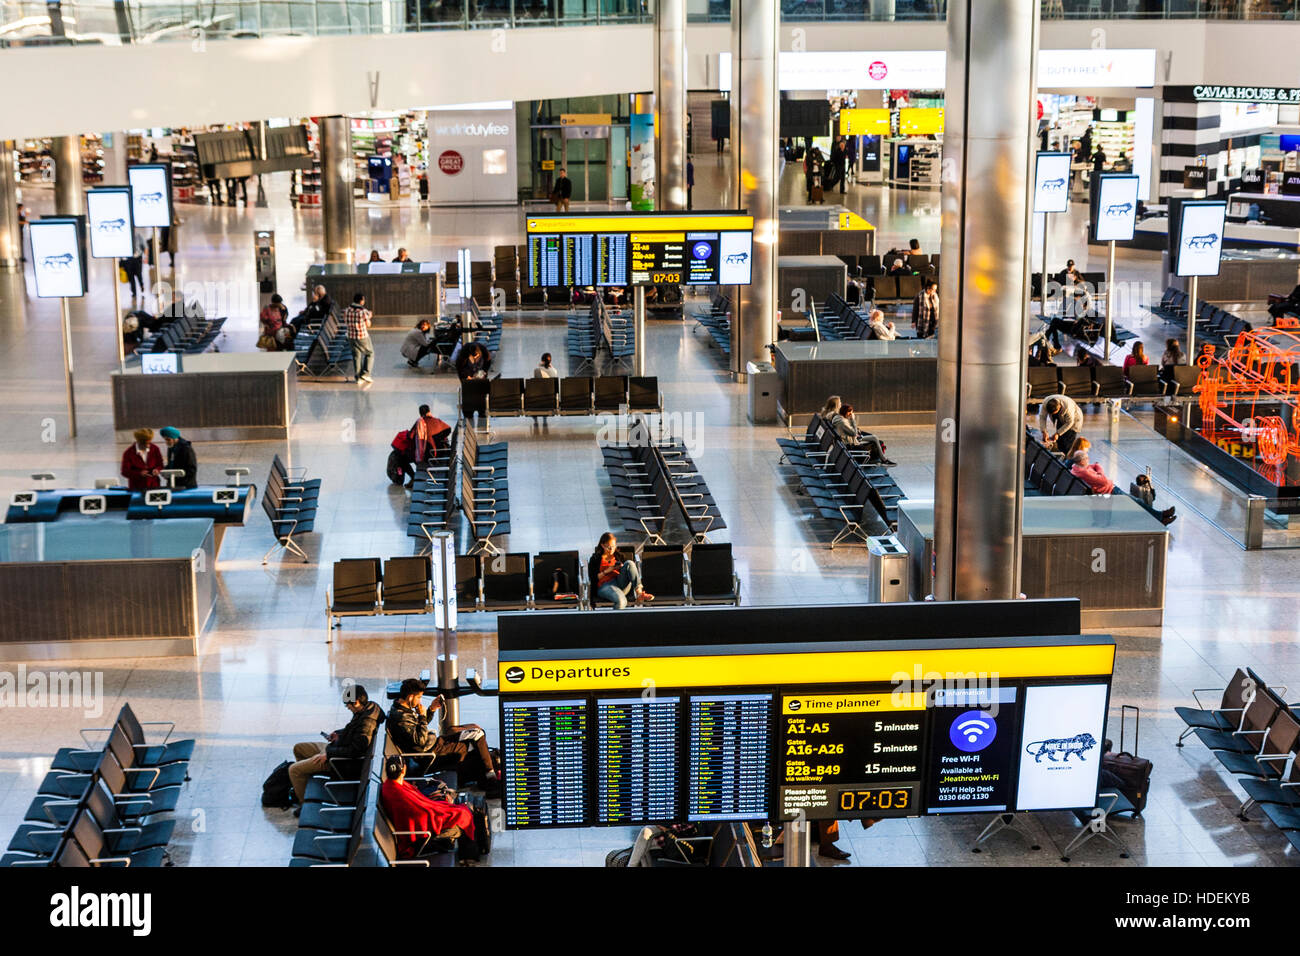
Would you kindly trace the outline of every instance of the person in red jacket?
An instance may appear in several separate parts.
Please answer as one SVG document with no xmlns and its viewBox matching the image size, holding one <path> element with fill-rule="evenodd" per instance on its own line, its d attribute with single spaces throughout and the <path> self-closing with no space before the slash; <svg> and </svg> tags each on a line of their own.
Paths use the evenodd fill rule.
<svg viewBox="0 0 1300 956">
<path fill-rule="evenodd" d="M 379 799 L 382 808 L 395 832 L 411 834 L 395 836 L 399 859 L 414 859 L 429 841 L 439 836 L 452 827 L 458 827 L 472 841 L 475 837 L 475 825 L 472 811 L 469 806 L 427 796 L 413 785 L 405 781 L 406 763 L 401 756 L 389 756 L 385 763 L 385 780 L 382 784 Z"/>
<path fill-rule="evenodd" d="M 132 433 L 135 441 L 123 454 L 121 466 L 121 475 L 127 479 L 128 488 L 132 491 L 141 491 L 160 487 L 161 481 L 159 474 L 165 465 L 161 451 L 153 442 L 154 432 L 148 428 L 141 428 Z"/>
</svg>

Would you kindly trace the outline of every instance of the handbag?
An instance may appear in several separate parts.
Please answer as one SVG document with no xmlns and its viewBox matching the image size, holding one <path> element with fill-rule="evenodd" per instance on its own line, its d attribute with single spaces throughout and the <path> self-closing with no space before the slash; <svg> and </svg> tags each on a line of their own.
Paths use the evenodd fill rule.
<svg viewBox="0 0 1300 956">
<path fill-rule="evenodd" d="M 261 335 L 257 342 L 257 348 L 261 350 L 272 351 L 279 349 L 276 341 L 272 336 L 266 335 Z"/>
</svg>

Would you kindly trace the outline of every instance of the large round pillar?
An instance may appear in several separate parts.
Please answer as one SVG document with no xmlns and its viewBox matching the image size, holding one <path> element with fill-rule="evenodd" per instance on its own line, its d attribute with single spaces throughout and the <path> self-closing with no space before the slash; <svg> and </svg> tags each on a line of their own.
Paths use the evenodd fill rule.
<svg viewBox="0 0 1300 956">
<path fill-rule="evenodd" d="M 51 147 L 55 169 L 55 211 L 57 215 L 66 216 L 84 215 L 86 211 L 85 204 L 80 135 L 53 137 Z"/>
<path fill-rule="evenodd" d="M 18 219 L 14 145 L 12 141 L 0 140 L 0 272 L 13 272 L 21 269 L 22 239 Z"/>
<path fill-rule="evenodd" d="M 684 210 L 687 204 L 686 167 L 687 78 L 686 67 L 686 0 L 657 0 L 655 7 L 655 45 L 656 55 L 655 104 L 657 109 L 656 152 L 658 208 L 662 210 Z"/>
<path fill-rule="evenodd" d="M 779 101 L 777 67 L 780 8 L 776 0 L 749 0 L 731 3 L 732 55 L 731 111 L 733 195 L 737 196 L 737 204 L 755 218 L 751 285 L 737 287 L 731 321 L 731 370 L 742 381 L 748 361 L 770 361 L 767 345 L 776 341 L 778 221 L 777 193 L 778 177 L 777 135 Z"/>
<path fill-rule="evenodd" d="M 353 262 L 355 255 L 354 207 L 353 188 L 355 168 L 350 138 L 350 126 L 346 116 L 321 117 L 319 124 L 321 164 L 321 201 L 326 262 Z"/>
<path fill-rule="evenodd" d="M 1019 595 L 1023 480 L 1023 451 L 1030 242 L 1030 192 L 1034 146 L 1038 0 L 951 0 L 948 6 L 947 80 L 943 166 L 935 501 L 935 598 L 942 600 L 1012 599 Z"/>
</svg>

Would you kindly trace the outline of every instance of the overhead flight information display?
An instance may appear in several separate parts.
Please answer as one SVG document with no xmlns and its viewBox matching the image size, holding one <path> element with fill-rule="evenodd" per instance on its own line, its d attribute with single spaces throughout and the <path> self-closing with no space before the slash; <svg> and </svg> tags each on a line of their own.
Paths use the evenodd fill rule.
<svg viewBox="0 0 1300 956">
<path fill-rule="evenodd" d="M 506 781 L 504 803 L 507 827 L 575 826 L 585 822 L 587 811 L 588 748 L 587 733 L 588 706 L 585 699 L 509 701 L 502 704 L 502 747 Z"/>
<path fill-rule="evenodd" d="M 863 693 L 783 696 L 782 700 L 780 750 L 783 772 L 780 806 L 785 816 L 802 811 L 808 819 L 867 818 L 915 814 L 921 775 L 920 760 L 923 748 L 924 696 L 919 694 Z"/>
<path fill-rule="evenodd" d="M 771 736 L 770 717 L 772 698 L 771 694 L 696 695 L 690 698 L 690 779 L 688 819 L 692 821 L 709 820 L 749 820 L 768 817 L 770 810 L 770 798 L 767 775 L 771 760 Z"/>
<path fill-rule="evenodd" d="M 680 697 L 640 697 L 598 698 L 596 706 L 596 725 L 597 817 L 601 824 L 623 824 L 651 820 L 670 820 L 676 816 L 679 772 L 678 744 L 680 725 Z"/>
<path fill-rule="evenodd" d="M 531 216 L 526 222 L 528 243 L 527 284 L 531 286 L 628 286 L 669 284 L 702 284 L 743 285 L 750 284 L 753 237 L 753 217 L 733 213 L 601 215 Z"/>
<path fill-rule="evenodd" d="M 1115 646 L 1107 637 L 1006 638 L 998 645 L 891 640 L 770 645 L 651 646 L 560 656 L 508 649 L 498 653 L 507 828 L 646 825 L 679 822 L 846 819 L 1044 809 L 1084 809 L 1093 806 Z"/>
</svg>

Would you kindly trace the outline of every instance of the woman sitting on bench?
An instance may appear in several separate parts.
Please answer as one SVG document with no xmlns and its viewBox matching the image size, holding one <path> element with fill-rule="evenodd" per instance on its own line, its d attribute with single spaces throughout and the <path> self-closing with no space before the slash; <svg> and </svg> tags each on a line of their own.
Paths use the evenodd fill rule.
<svg viewBox="0 0 1300 956">
<path fill-rule="evenodd" d="M 645 591 L 641 584 L 639 569 L 635 562 L 626 558 L 618 551 L 615 535 L 611 532 L 606 532 L 601 537 L 588 563 L 588 569 L 596 597 L 612 604 L 615 609 L 627 608 L 630 593 L 634 602 L 645 602 L 654 601 L 654 595 Z"/>
</svg>

